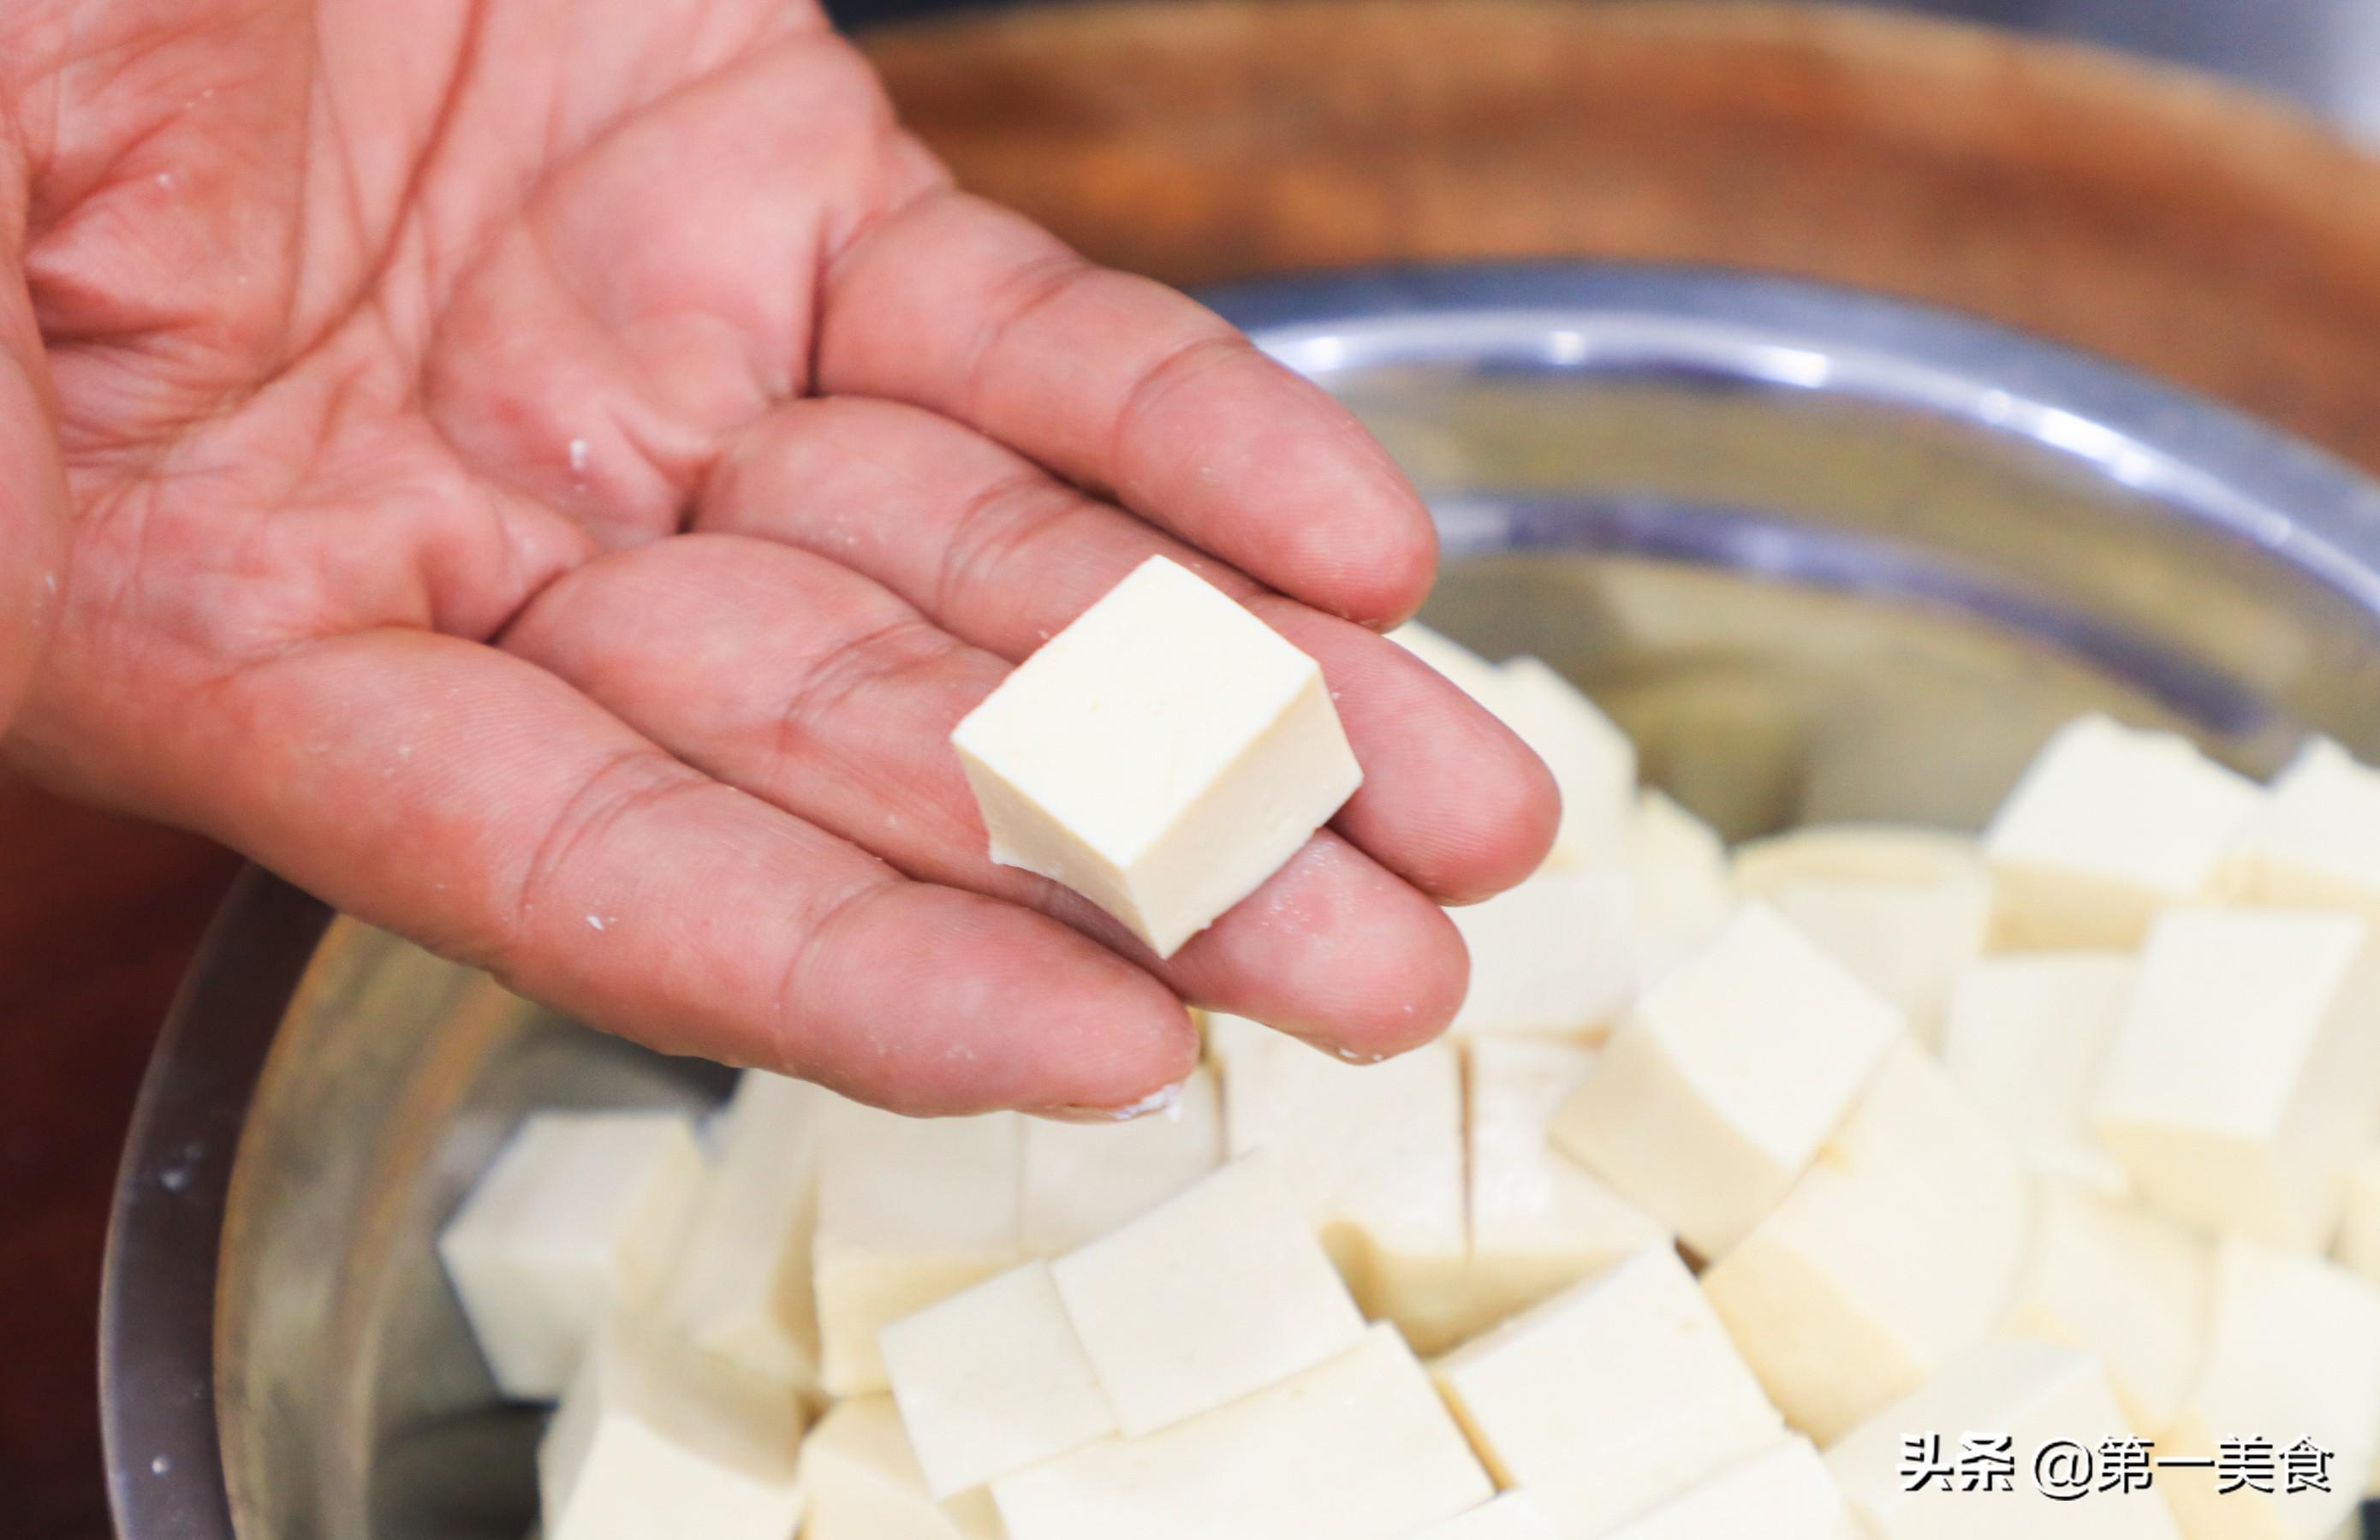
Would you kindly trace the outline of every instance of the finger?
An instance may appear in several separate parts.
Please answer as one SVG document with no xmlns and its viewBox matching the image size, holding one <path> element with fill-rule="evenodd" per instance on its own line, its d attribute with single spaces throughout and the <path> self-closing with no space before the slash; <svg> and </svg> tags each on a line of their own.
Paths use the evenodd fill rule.
<svg viewBox="0 0 2380 1540">
<path fill-rule="evenodd" d="M 795 1073 L 901 1110 L 940 1113 L 1013 1106 L 1126 1106 L 1181 1078 L 1196 1060 L 1195 1034 L 1176 1000 L 1137 970 L 1049 918 L 974 894 L 908 880 L 848 843 L 686 767 L 551 676 L 491 649 L 424 633 L 386 631 L 308 645 L 235 674 L 205 706 L 215 739 L 181 744 L 210 831 L 341 907 L 494 971 L 515 988 L 651 1047 Z"/>
<path fill-rule="evenodd" d="M 1243 602 L 1322 665 L 1366 779 L 1332 825 L 1377 860 L 1442 902 L 1470 902 L 1519 882 L 1543 861 L 1559 819 L 1559 796 L 1542 763 L 1503 724 L 1403 649 L 1362 628 L 1279 595 L 1144 523 L 1053 479 L 1012 452 L 948 419 L 896 404 L 843 398 L 800 402 L 776 410 L 739 438 L 715 468 L 698 501 L 694 527 L 764 537 L 801 547 L 867 575 L 954 636 L 1009 661 L 1020 661 L 1153 553 L 1181 561 Z"/>
<path fill-rule="evenodd" d="M 1008 899 L 1055 916 L 1127 953 L 1189 999 L 1270 1023 L 1360 1056 L 1393 1053 L 1436 1035 L 1450 1018 L 1465 985 L 1466 966 L 1460 939 L 1437 905 L 1342 839 L 1322 831 L 1283 869 L 1169 960 L 1160 962 L 1088 902 L 1044 879 L 990 862 L 983 826 L 948 737 L 953 726 L 1006 675 L 1005 664 L 939 631 L 894 596 L 834 564 L 773 542 L 698 534 L 602 559 L 552 585 L 514 625 L 504 645 L 558 674 L 692 765 L 881 855 L 912 877 Z"/>
<path fill-rule="evenodd" d="M 965 422 L 1286 593 L 1329 612 L 1375 625 L 1402 619 L 1419 604 L 1430 583 L 1438 550 L 1430 519 L 1410 485 L 1348 411 L 1319 389 L 1266 358 L 1219 317 L 1162 285 L 1091 266 L 1025 219 L 958 193 L 925 196 L 864 232 L 830 267 L 822 297 L 817 362 L 819 390 L 909 402 Z"/>
</svg>

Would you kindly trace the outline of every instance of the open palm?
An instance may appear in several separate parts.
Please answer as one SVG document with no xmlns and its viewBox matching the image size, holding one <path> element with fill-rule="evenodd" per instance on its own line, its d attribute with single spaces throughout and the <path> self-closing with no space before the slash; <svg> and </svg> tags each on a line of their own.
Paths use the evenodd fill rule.
<svg viewBox="0 0 2380 1540">
<path fill-rule="evenodd" d="M 658 1047 L 792 1070 L 909 1110 L 1123 1106 L 1182 1074 L 1196 1047 L 1181 999 L 1258 1016 L 1361 1058 L 1408 1047 L 1441 1027 L 1464 987 L 1463 949 L 1436 903 L 1509 885 L 1543 853 L 1554 810 L 1545 772 L 1502 729 L 1371 630 L 1419 601 L 1435 555 L 1426 514 L 1346 414 L 1173 293 L 1087 265 L 1022 220 L 958 193 L 893 121 L 869 71 L 812 10 L 774 0 L 30 0 L 1 23 L 26 286 L 0 296 L 0 420 L 2 606 L 0 705 L 22 680 L 9 753 L 55 785 L 206 830 L 346 908 L 495 971 L 518 988 Z M 993 865 L 945 734 L 1010 667 L 1150 552 L 1187 560 L 1323 663 L 1368 780 L 1337 820 L 1253 898 L 1165 964 L 1052 884 Z"/>
</svg>

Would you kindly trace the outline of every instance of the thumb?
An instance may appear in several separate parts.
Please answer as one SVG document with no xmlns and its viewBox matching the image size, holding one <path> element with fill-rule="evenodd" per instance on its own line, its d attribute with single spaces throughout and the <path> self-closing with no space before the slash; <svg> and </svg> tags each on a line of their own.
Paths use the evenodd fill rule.
<svg viewBox="0 0 2380 1540">
<path fill-rule="evenodd" d="M 62 602 L 67 566 L 69 504 L 62 469 L 43 347 L 23 274 L 29 178 L 14 146 L 0 145 L 0 735 L 4 734 L 24 697 Z"/>
</svg>

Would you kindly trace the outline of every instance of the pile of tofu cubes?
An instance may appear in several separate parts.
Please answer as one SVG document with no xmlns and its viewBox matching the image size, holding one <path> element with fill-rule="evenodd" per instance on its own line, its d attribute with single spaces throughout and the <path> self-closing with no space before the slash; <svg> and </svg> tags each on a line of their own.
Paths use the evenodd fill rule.
<svg viewBox="0 0 2380 1540">
<path fill-rule="evenodd" d="M 1491 663 L 1412 627 L 1398 637 L 1515 728 L 1554 769 L 1566 802 L 1555 856 L 1519 890 L 1454 915 L 1474 956 L 1473 990 L 1447 1039 L 1379 1065 L 1348 1064 L 1250 1021 L 1207 1017 L 1207 1061 L 1169 1112 L 1108 1127 L 997 1115 L 914 1122 L 755 1072 L 708 1125 L 660 1111 L 541 1112 L 523 1124 L 443 1233 L 442 1257 L 502 1393 L 559 1403 L 540 1457 L 545 1540 L 949 1540 L 1005 1534 L 1013 1540 L 1919 1540 L 1974 1536 L 2319 1540 L 2351 1521 L 2380 1430 L 2380 774 L 2317 741 L 2267 789 L 2213 763 L 2180 738 L 2085 718 L 2052 736 L 1983 836 L 1887 826 L 1808 827 L 1727 851 L 1707 826 L 1636 779 L 1633 746 L 1584 695 L 1534 659 Z M 2326 1493 L 2181 1464 L 2051 1497 L 2035 1483 L 2035 1450 L 2070 1443 L 2100 1456 L 2136 1437 L 2162 1459 L 2212 1461 L 2228 1439 L 2328 1450 Z M 2008 1436 L 2014 1469 L 2004 1483 L 1961 1461 L 1971 1436 Z M 1946 1472 L 1912 1491 L 1911 1451 L 1931 1435 Z"/>
</svg>

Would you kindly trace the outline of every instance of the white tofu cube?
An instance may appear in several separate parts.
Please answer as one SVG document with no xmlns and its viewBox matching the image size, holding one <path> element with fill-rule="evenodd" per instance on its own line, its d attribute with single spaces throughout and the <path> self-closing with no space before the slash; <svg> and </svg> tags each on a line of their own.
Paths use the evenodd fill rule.
<svg viewBox="0 0 2380 1540">
<path fill-rule="evenodd" d="M 1763 903 L 1744 905 L 1708 945 L 1670 971 L 1644 996 L 1552 1124 L 1556 1142 L 1706 1257 L 1722 1256 L 1785 1194 L 1902 1031 L 1899 1013 Z"/>
<path fill-rule="evenodd" d="M 664 1534 L 699 1534 L 707 1540 L 785 1540 L 801 1520 L 804 1496 L 795 1477 L 803 1419 L 796 1396 L 785 1388 L 746 1376 L 640 1324 L 613 1319 L 598 1330 L 538 1451 L 543 1540 L 639 1540 Z"/>
<path fill-rule="evenodd" d="M 1704 1277 L 1704 1290 L 1786 1420 L 1823 1446 L 1916 1386 L 1993 1327 L 2010 1300 L 2031 1231 L 2031 1180 L 2007 1142 L 1923 1049 L 1905 1041 L 1888 1055 L 1864 1095 L 1783 1203 Z"/>
<path fill-rule="evenodd" d="M 600 1319 L 613 1311 L 648 1307 L 664 1281 L 704 1173 L 691 1120 L 674 1112 L 541 1112 L 527 1118 L 439 1237 L 438 1251 L 498 1387 L 510 1400 L 552 1400 L 567 1385 Z"/>
<path fill-rule="evenodd" d="M 1052 1263 L 1051 1277 L 1125 1437 L 1137 1439 L 1292 1376 L 1354 1345 L 1364 1334 L 1363 1319 L 1269 1155 L 1237 1160 L 1138 1220 Z"/>
<path fill-rule="evenodd" d="M 1222 1163 L 1223 1132 L 1217 1082 L 1211 1072 L 1203 1068 L 1184 1083 L 1180 1099 L 1161 1112 L 1117 1123 L 1075 1123 L 1029 1117 L 1023 1122 L 1023 1243 L 1027 1255 L 1052 1257 L 1101 1236 L 1181 1194 Z"/>
<path fill-rule="evenodd" d="M 820 1380 L 828 1394 L 842 1397 L 879 1394 L 889 1387 L 878 1343 L 879 1330 L 1022 1260 L 1020 1215 L 1022 1129 L 1019 1116 L 1009 1112 L 951 1119 L 911 1119 L 852 1105 L 840 1113 L 820 1170 L 813 1269 L 820 1342 Z"/>
<path fill-rule="evenodd" d="M 1634 791 L 1636 766 L 1633 744 L 1586 696 L 1542 661 L 1526 656 L 1493 664 L 1428 628 L 1412 622 L 1389 633 L 1389 637 L 1431 666 L 1498 718 L 1540 757 L 1553 775 L 1562 798 L 1561 819 L 1549 864 L 1565 867 L 1601 867 L 1622 862 Z"/>
<path fill-rule="evenodd" d="M 1940 1041 L 1944 1013 L 1957 974 L 1982 954 L 1991 924 L 1992 894 L 1986 882 L 1966 877 L 1924 883 L 1811 877 L 1784 883 L 1767 896 L 1776 910 L 1864 984 L 1900 1010 L 1913 1036 L 1931 1048 Z"/>
<path fill-rule="evenodd" d="M 2156 908 L 2208 892 L 2227 847 L 2264 800 L 2256 783 L 2208 759 L 2179 734 L 2128 729 L 2101 715 L 2070 721 L 2051 736 L 1997 814 L 1984 840 L 1997 888 L 1998 938 L 2011 948 L 2127 948 L 2138 943 Z"/>
<path fill-rule="evenodd" d="M 1597 1050 L 1575 1045 L 1519 1038 L 1482 1038 L 1468 1044 L 1470 1264 L 1463 1290 L 1463 1308 L 1449 1322 L 1452 1338 L 1464 1339 L 1640 1252 L 1670 1241 L 1665 1228 L 1613 1193 L 1603 1182 L 1548 1142 L 1552 1115 L 1593 1066 Z"/>
<path fill-rule="evenodd" d="M 2218 1257 L 2210 1337 L 2203 1373 L 2187 1406 L 2160 1444 L 2161 1455 L 2216 1456 L 2224 1438 L 2264 1438 L 2278 1452 L 2302 1439 L 2331 1453 L 2329 1492 L 2288 1493 L 2282 1480 L 2271 1495 L 2246 1489 L 2222 1494 L 2214 1471 L 2175 1470 L 2160 1478 L 2191 1540 L 2319 1540 L 2353 1512 L 2360 1483 L 2380 1444 L 2380 1290 L 2337 1264 L 2273 1250 L 2248 1240 L 2226 1242 Z"/>
<path fill-rule="evenodd" d="M 979 1488 L 941 1503 L 931 1498 L 892 1401 L 883 1395 L 840 1401 L 822 1416 L 801 1447 L 797 1473 L 808 1506 L 799 1540 L 1000 1540 L 1002 1531 L 988 1493 Z M 667 1525 L 647 1533 L 709 1537 L 697 1528 Z"/>
<path fill-rule="evenodd" d="M 2342 1222 L 2336 1249 L 2337 1258 L 2376 1284 L 2380 1284 L 2380 1149 L 2365 1155 L 2350 1172 Z"/>
<path fill-rule="evenodd" d="M 2214 1249 L 2208 1241 L 2165 1217 L 2103 1199 L 2052 1181 L 2039 1184 L 2034 1239 L 2003 1328 L 2005 1333 L 2087 1351 L 2098 1358 L 2133 1431 L 2155 1439 L 2172 1423 L 2195 1378 L 2205 1339 L 2214 1273 Z"/>
<path fill-rule="evenodd" d="M 1658 1506 L 1780 1437 L 1780 1423 L 1673 1249 L 1657 1246 L 1550 1300 L 1446 1356 L 1434 1368 L 1437 1382 L 1501 1485 L 1527 1490 L 1565 1537 L 1587 1540 Z"/>
<path fill-rule="evenodd" d="M 1634 809 L 1636 759 L 1633 743 L 1583 693 L 1538 658 L 1519 656 L 1500 665 L 1490 709 L 1540 756 L 1553 774 L 1562 798 L 1561 819 L 1549 861 L 1558 866 L 1586 869 L 1618 867 L 1625 860 L 1626 832 Z"/>
<path fill-rule="evenodd" d="M 834 1113 L 844 1098 L 814 1085 L 759 1071 L 746 1072 L 716 1123 L 711 1168 L 701 1187 L 660 1306 L 660 1316 L 682 1339 L 760 1377 L 804 1391 L 817 1385 L 819 1342 L 811 1267 L 818 1169 Z"/>
<path fill-rule="evenodd" d="M 1601 1036 L 1629 1005 L 1635 994 L 1635 906 L 1633 881 L 1623 867 L 1591 870 L 1548 869 L 1482 903 L 1447 910 L 1470 952 L 1469 990 L 1451 1025 L 1453 1035 L 1523 1034 L 1583 1037 Z"/>
<path fill-rule="evenodd" d="M 1295 1376 L 1148 1437 L 1101 1442 L 993 1483 L 991 1490 L 1011 1540 L 1390 1540 L 1486 1501 L 1492 1485 L 1395 1328 L 1382 1324 L 1345 1351 Z"/>
<path fill-rule="evenodd" d="M 1280 1033 L 1239 1018 L 1209 1017 L 1209 1043 L 1222 1073 L 1228 1148 L 1234 1158 L 1263 1150 L 1292 1190 L 1366 1316 L 1397 1321 L 1423 1352 L 1450 1340 L 1448 1324 L 1467 1264 L 1462 1068 L 1455 1046 L 1442 1040 L 1376 1065 L 1349 1065 Z"/>
<path fill-rule="evenodd" d="M 1737 895 L 1763 899 L 1794 883 L 1806 881 L 1931 885 L 1987 879 L 1987 868 L 1978 840 L 1968 834 L 1915 825 L 1841 822 L 1811 824 L 1744 843 L 1736 849 L 1731 858 L 1731 881 Z"/>
<path fill-rule="evenodd" d="M 1758 1536 L 1762 1540 L 1845 1540 L 1851 1522 L 1841 1493 L 1820 1456 L 1805 1438 L 1789 1437 L 1725 1469 L 1694 1489 L 1613 1532 L 1610 1540 L 1714 1540 L 1725 1536 Z"/>
<path fill-rule="evenodd" d="M 2185 910 L 2164 915 L 2152 930 L 2093 1104 L 2094 1128 L 2145 1200 L 2192 1224 L 2247 1234 L 2303 1251 L 2326 1248 L 2340 1215 L 2348 1170 L 2380 1133 L 2380 955 L 2364 919 L 2334 912 Z"/>
<path fill-rule="evenodd" d="M 2361 764 L 2335 741 L 2314 736 L 2276 780 L 2259 811 L 2239 831 L 2225 858 L 2225 888 L 2242 902 L 2267 905 L 2351 908 L 2380 918 L 2380 771 Z"/>
<path fill-rule="evenodd" d="M 1981 1343 L 1952 1361 L 1921 1388 L 1884 1409 L 1831 1448 L 1826 1460 L 1852 1507 L 1876 1540 L 2003 1540 L 2003 1536 L 2085 1537 L 2089 1540 L 2180 1540 L 2180 1533 L 2161 1489 L 2175 1478 L 2165 1473 L 2148 1491 L 2095 1491 L 2065 1501 L 2045 1494 L 2034 1480 L 2034 1460 L 2043 1446 L 2071 1441 L 2095 1458 L 2102 1440 L 2132 1435 L 2095 1359 L 2081 1351 L 2006 1338 Z M 1957 1473 L 1968 1434 L 2009 1436 L 2014 1468 L 2005 1490 L 1964 1490 Z M 1907 1440 L 1936 1439 L 1925 1448 L 1954 1474 L 1933 1477 L 1913 1492 Z"/>
<path fill-rule="evenodd" d="M 1626 867 L 1634 889 L 1636 975 L 1640 989 L 1709 939 L 1723 924 L 1733 904 L 1725 844 L 1711 827 L 1658 789 L 1641 789 L 1626 836 Z"/>
<path fill-rule="evenodd" d="M 1998 956 L 1977 962 L 1961 972 L 1952 988 L 1942 1045 L 1945 1064 L 1960 1085 L 1998 1123 L 2033 1170 L 2113 1196 L 2128 1192 L 2131 1180 L 2120 1163 L 2099 1144 L 2091 1125 L 2091 1108 L 2108 1048 L 2137 975 L 2135 958 L 2127 952 L 2077 951 Z"/>
<path fill-rule="evenodd" d="M 1116 1432 L 1116 1416 L 1081 1346 L 1045 1262 L 1034 1261 L 966 1290 L 883 1329 L 879 1339 L 898 1409 L 930 1496 L 944 1499 Z"/>
<path fill-rule="evenodd" d="M 1160 956 L 1168 956 L 1280 868 L 1355 790 L 1362 778 L 1318 665 L 1228 597 L 1175 563 L 1153 556 L 1042 647 L 958 725 L 951 737 L 987 823 L 992 860 L 1046 876 L 1083 894 L 1123 924 Z"/>
<path fill-rule="evenodd" d="M 1407 1540 L 1561 1540 L 1561 1534 L 1525 1491 L 1506 1492 L 1483 1506 L 1416 1532 Z"/>
</svg>

